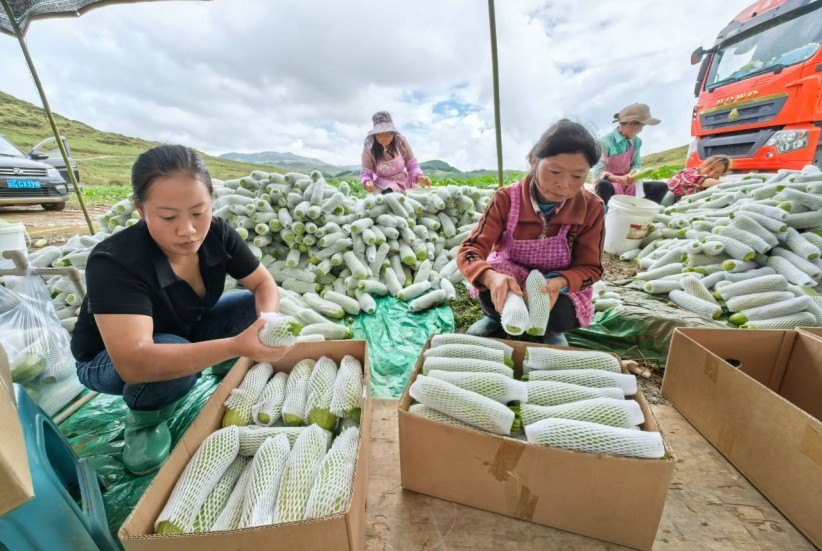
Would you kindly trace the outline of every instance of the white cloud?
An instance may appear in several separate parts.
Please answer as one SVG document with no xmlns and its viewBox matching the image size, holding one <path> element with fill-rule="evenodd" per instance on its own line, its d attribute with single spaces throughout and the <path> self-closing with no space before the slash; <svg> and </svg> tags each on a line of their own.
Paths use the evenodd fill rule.
<svg viewBox="0 0 822 551">
<path fill-rule="evenodd" d="M 100 129 L 148 139 L 184 143 L 209 152 L 278 150 L 316 157 L 335 164 L 357 164 L 373 111 L 388 109 L 421 160 L 440 158 L 462 169 L 495 168 L 496 158 L 487 2 L 480 0 L 357 1 L 217 0 L 210 2 L 159 2 L 112 6 L 90 12 L 80 18 L 34 21 L 26 39 L 54 110 Z M 645 154 L 688 143 L 696 68 L 689 65 L 689 54 L 696 46 L 705 45 L 749 0 L 670 2 L 643 0 L 566 2 L 530 0 L 505 0 L 496 2 L 504 156 L 506 168 L 523 168 L 525 153 L 549 124 L 563 115 L 584 123 L 598 135 L 611 129 L 611 115 L 630 102 L 646 102 L 663 124 L 644 130 Z M 16 40 L 4 35 L 0 39 L 0 90 L 40 105 Z"/>
</svg>

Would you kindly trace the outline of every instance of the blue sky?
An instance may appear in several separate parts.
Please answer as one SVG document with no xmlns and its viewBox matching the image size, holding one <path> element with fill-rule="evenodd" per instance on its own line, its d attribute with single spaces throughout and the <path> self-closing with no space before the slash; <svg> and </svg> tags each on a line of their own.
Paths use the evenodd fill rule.
<svg viewBox="0 0 822 551">
<path fill-rule="evenodd" d="M 300 0 L 215 0 L 211 2 L 157 2 L 109 6 L 74 18 L 34 21 L 26 38 L 54 111 L 100 129 L 153 140 L 184 143 L 213 154 L 231 151 L 287 151 L 342 165 L 357 164 L 372 112 L 388 109 L 421 160 L 440 158 L 463 170 L 496 167 L 487 2 L 483 0 L 356 1 Z M 613 113 L 631 102 L 646 102 L 662 123 L 643 132 L 644 154 L 688 144 L 696 67 L 689 65 L 689 54 L 697 45 L 710 46 L 719 30 L 749 2 L 745 0 L 712 1 L 594 0 L 578 1 L 498 0 L 496 17 L 500 67 L 504 159 L 506 168 L 523 169 L 527 151 L 542 132 L 558 118 L 568 117 L 584 124 L 597 135 L 609 131 Z M 0 34 L 0 90 L 40 104 L 15 39 Z"/>
</svg>

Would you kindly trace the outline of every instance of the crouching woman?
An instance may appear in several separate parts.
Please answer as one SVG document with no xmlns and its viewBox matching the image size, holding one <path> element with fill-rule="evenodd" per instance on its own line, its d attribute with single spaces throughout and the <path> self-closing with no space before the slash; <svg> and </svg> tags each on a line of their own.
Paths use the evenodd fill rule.
<svg viewBox="0 0 822 551">
<path fill-rule="evenodd" d="M 591 286 L 602 276 L 601 256 L 604 230 L 604 206 L 600 198 L 582 188 L 588 173 L 600 156 L 599 144 L 582 125 L 564 119 L 556 123 L 545 132 L 529 153 L 530 171 L 522 180 L 497 192 L 472 232 L 462 245 L 457 256 L 458 267 L 478 293 L 484 316 L 469 328 L 468 333 L 477 336 L 489 336 L 501 330 L 500 317 L 508 291 L 522 296 L 526 278 L 532 270 L 539 270 L 546 278 L 541 291 L 550 297 L 551 312 L 544 339 L 547 344 L 568 345 L 564 332 L 589 325 L 593 315 Z"/>
<path fill-rule="evenodd" d="M 169 454 L 172 439 L 166 422 L 173 416 L 177 404 L 195 384 L 202 370 L 242 355 L 259 361 L 277 361 L 287 349 L 269 348 L 259 343 L 258 332 L 264 324 L 258 313 L 279 311 L 278 286 L 236 231 L 220 218 L 212 218 L 212 180 L 203 162 L 193 150 L 182 146 L 164 145 L 149 150 L 139 156 L 132 169 L 132 198 L 141 220 L 96 245 L 89 256 L 86 271 L 88 293 L 82 305 L 71 343 L 79 380 L 91 390 L 122 396 L 128 408 L 125 423 L 123 461 L 132 474 L 145 475 L 159 468 Z M 227 274 L 238 280 L 246 290 L 222 295 Z"/>
</svg>

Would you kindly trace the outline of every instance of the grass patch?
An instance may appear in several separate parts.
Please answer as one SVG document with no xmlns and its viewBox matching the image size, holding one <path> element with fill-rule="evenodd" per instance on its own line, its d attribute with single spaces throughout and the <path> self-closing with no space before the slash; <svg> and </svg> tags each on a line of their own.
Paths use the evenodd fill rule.
<svg viewBox="0 0 822 551">
<path fill-rule="evenodd" d="M 122 200 L 128 198 L 131 192 L 131 187 L 112 185 L 102 185 L 100 186 L 83 186 L 82 191 L 84 202 L 88 205 L 109 207 Z M 76 194 L 71 193 L 69 202 L 79 204 Z"/>
<path fill-rule="evenodd" d="M 480 319 L 483 315 L 480 305 L 479 299 L 471 299 L 465 286 L 461 283 L 455 286 L 456 292 L 456 297 L 452 300 L 451 305 L 455 322 L 455 331 L 459 333 L 464 333 L 472 324 Z"/>
</svg>

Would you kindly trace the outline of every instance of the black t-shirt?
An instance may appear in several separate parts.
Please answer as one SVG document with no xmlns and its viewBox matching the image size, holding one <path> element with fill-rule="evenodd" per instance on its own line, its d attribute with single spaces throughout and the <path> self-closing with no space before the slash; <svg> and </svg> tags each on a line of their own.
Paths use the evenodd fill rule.
<svg viewBox="0 0 822 551">
<path fill-rule="evenodd" d="M 198 251 L 200 272 L 207 292 L 201 299 L 187 283 L 175 274 L 166 256 L 151 237 L 145 224 L 140 222 L 106 239 L 94 247 L 88 259 L 86 270 L 87 293 L 72 336 L 71 349 L 76 361 L 89 361 L 105 348 L 101 335 L 94 319 L 94 314 L 132 314 L 152 316 L 155 333 L 171 333 L 188 339 L 193 326 L 205 312 L 214 306 L 223 293 L 226 273 L 238 280 L 250 275 L 260 263 L 236 231 L 220 218 L 214 218 L 207 235 Z"/>
</svg>

